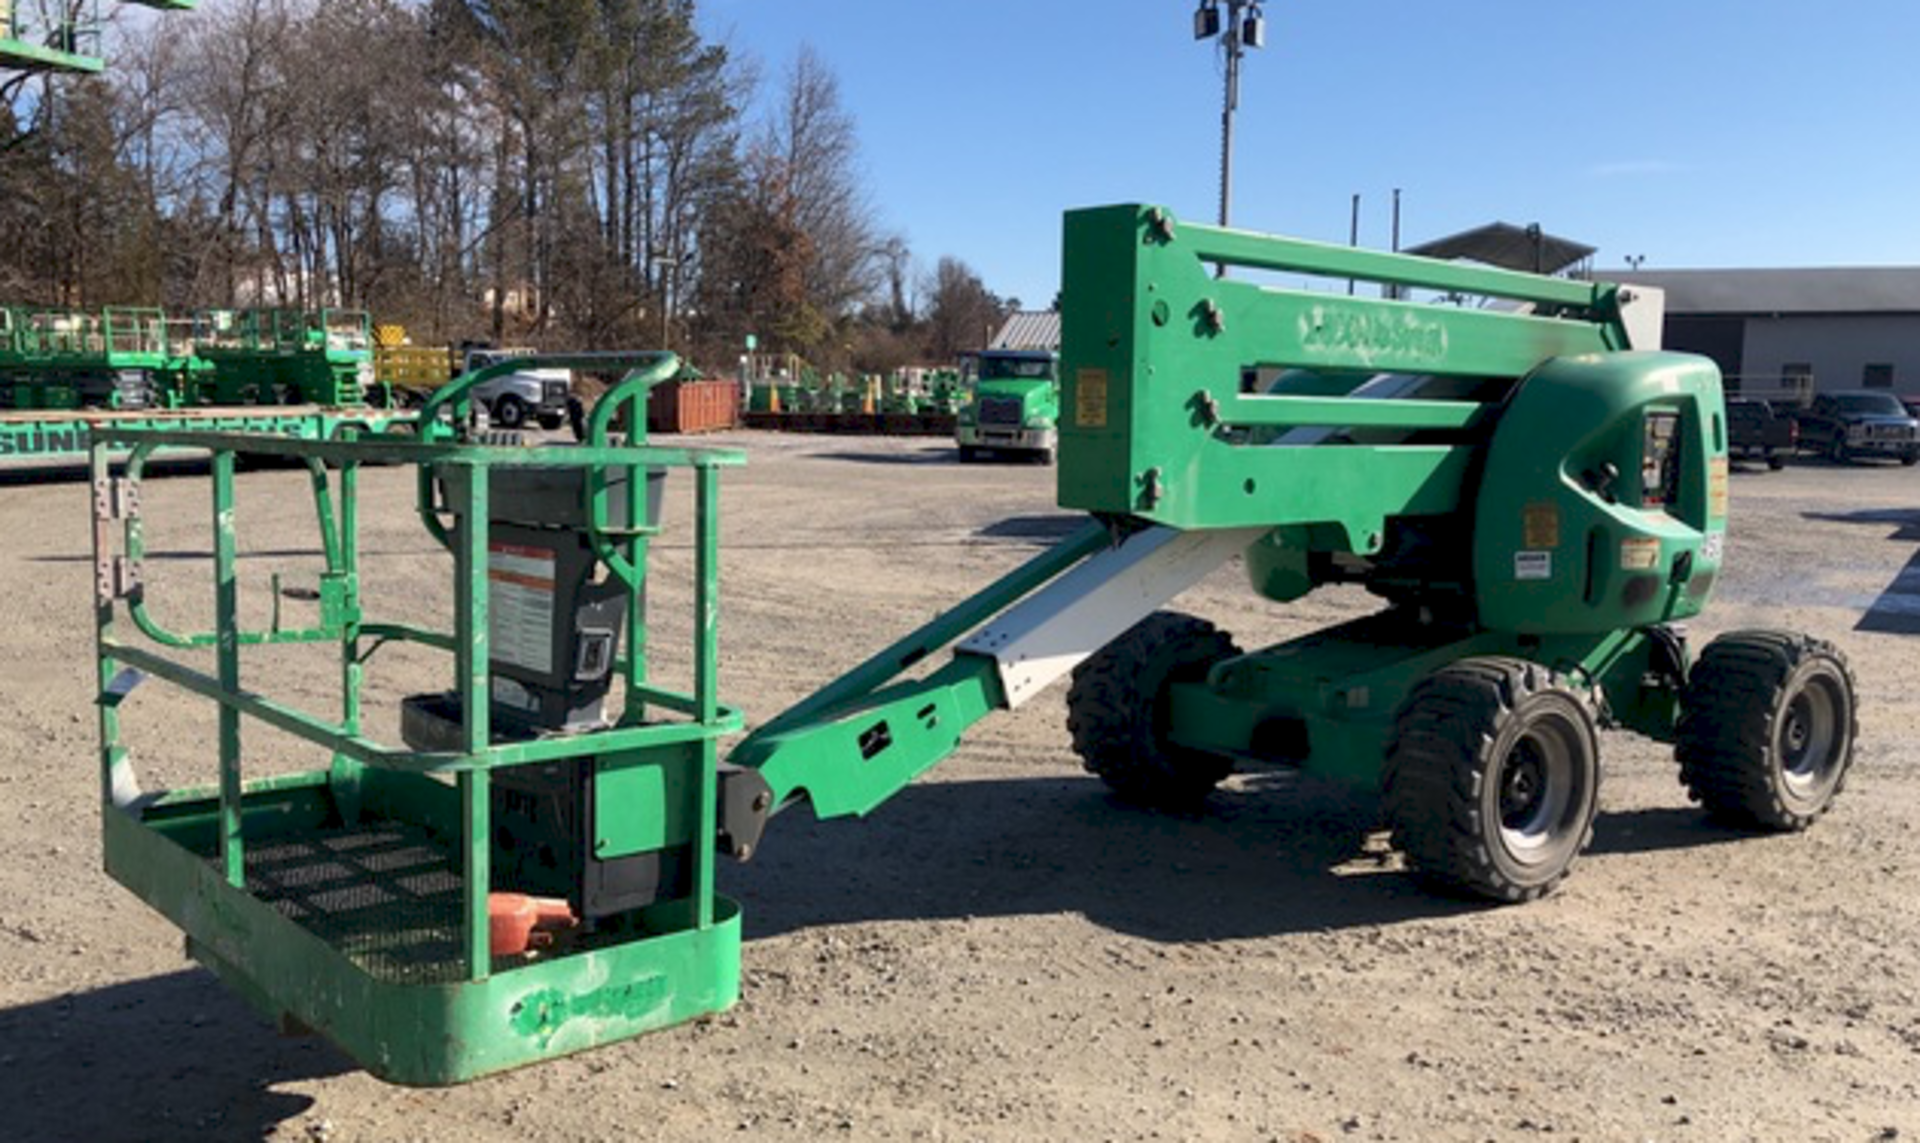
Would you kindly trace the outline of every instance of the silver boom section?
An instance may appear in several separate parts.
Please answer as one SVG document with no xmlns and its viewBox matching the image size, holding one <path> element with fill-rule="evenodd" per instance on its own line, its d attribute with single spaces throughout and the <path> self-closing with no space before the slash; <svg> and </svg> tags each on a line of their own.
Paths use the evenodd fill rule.
<svg viewBox="0 0 1920 1143">
<path fill-rule="evenodd" d="M 1117 546 L 1091 556 L 958 643 L 955 652 L 994 658 L 1006 709 L 1016 709 L 1102 647 L 1248 547 L 1268 530 L 1264 527 L 1186 532 L 1157 526 L 1132 535 Z"/>
</svg>

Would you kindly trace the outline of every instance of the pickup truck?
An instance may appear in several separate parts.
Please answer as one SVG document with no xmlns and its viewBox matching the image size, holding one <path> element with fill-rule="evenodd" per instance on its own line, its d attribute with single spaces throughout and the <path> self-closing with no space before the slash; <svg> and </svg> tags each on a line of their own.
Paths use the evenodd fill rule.
<svg viewBox="0 0 1920 1143">
<path fill-rule="evenodd" d="M 534 419 L 544 429 L 557 429 L 567 422 L 572 381 L 571 371 L 560 369 L 529 369 L 519 369 L 475 387 L 470 394 L 486 409 L 490 423 L 505 429 L 517 429 Z M 484 348 L 475 347 L 467 351 L 463 372 L 471 372 L 510 358 L 531 355 L 535 350 Z"/>
<path fill-rule="evenodd" d="M 1788 456 L 1798 449 L 1798 427 L 1794 419 L 1765 400 L 1750 398 L 1729 398 L 1726 403 L 1729 427 L 1729 455 L 1736 459 L 1755 459 L 1764 461 L 1771 470 L 1783 468 Z"/>
<path fill-rule="evenodd" d="M 1817 394 L 1810 408 L 1798 415 L 1800 443 L 1804 447 L 1824 452 L 1833 462 L 1844 463 L 1862 456 L 1892 457 L 1909 466 L 1920 462 L 1920 420 L 1916 420 L 1897 397 L 1886 391 L 1860 390 Z"/>
</svg>

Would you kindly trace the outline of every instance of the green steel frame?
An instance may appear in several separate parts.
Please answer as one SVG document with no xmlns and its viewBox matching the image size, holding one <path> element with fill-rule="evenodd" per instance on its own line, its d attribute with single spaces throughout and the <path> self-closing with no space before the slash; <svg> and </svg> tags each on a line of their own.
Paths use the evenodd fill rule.
<svg viewBox="0 0 1920 1143">
<path fill-rule="evenodd" d="M 304 407 L 280 409 L 245 409 L 167 410 L 150 412 L 48 411 L 0 415 L 0 461 L 71 462 L 87 455 L 98 432 L 187 433 L 247 433 L 314 441 L 334 440 L 349 431 L 376 433 L 407 424 L 409 416 L 371 409 L 332 410 Z M 163 442 L 151 449 L 151 455 L 172 456 L 200 449 Z M 109 451 L 125 451 L 123 446 L 113 444 Z"/>
<path fill-rule="evenodd" d="M 105 407 L 118 408 L 122 391 L 117 382 L 128 373 L 138 374 L 142 400 L 161 405 L 171 404 L 178 378 L 186 372 L 185 347 L 174 342 L 164 312 L 155 308 L 113 306 L 95 310 L 24 306 L 9 310 L 0 326 L 6 337 L 0 344 L 0 405 L 17 409 L 75 409 L 89 403 L 87 397 L 106 390 Z"/>
<path fill-rule="evenodd" d="M 104 25 L 99 12 L 99 0 L 0 0 L 0 67 L 91 74 L 103 70 L 105 62 L 101 54 L 101 33 Z M 197 7 L 200 0 L 123 0 L 155 9 L 189 10 Z"/>
<path fill-rule="evenodd" d="M 331 406 L 360 405 L 374 380 L 371 320 L 365 311 L 327 308 L 312 310 L 264 308 L 238 311 L 208 310 L 197 313 L 193 320 L 194 351 L 202 368 L 193 375 L 194 400 L 203 404 L 311 403 Z"/>
<path fill-rule="evenodd" d="M 718 476 L 740 453 L 652 449 L 639 434 L 622 446 L 609 442 L 606 419 L 624 405 L 631 425 L 644 425 L 646 390 L 678 368 L 671 355 L 597 355 L 559 360 L 606 369 L 638 369 L 610 393 L 585 447 L 560 450 L 472 445 L 435 414 L 416 435 L 357 435 L 314 441 L 225 433 L 99 428 L 92 445 L 101 782 L 107 871 L 185 930 L 193 953 L 270 1013 L 323 1032 L 383 1079 L 442 1085 L 628 1036 L 730 1006 L 738 992 L 738 909 L 714 892 L 712 846 L 694 843 L 693 895 L 649 908 L 640 932 L 525 963 L 496 963 L 488 949 L 489 776 L 506 767 L 589 757 L 629 795 L 652 792 L 633 812 L 682 821 L 689 840 L 714 836 L 717 738 L 742 726 L 740 713 L 718 702 Z M 612 573 L 627 589 L 634 633 L 640 633 L 649 529 L 610 526 L 604 476 L 616 468 L 628 476 L 630 519 L 644 520 L 645 472 L 658 466 L 688 470 L 695 484 L 693 689 L 677 693 L 649 681 L 645 639 L 633 639 L 619 664 L 627 695 L 620 719 L 597 733 L 497 743 L 489 735 L 488 510 L 492 474 L 511 466 L 570 467 L 596 475 L 588 512 Z M 318 831 L 382 822 L 439 840 L 462 887 L 454 975 L 396 980 L 265 899 L 253 853 Z M 451 632 L 369 618 L 361 610 L 357 489 L 363 465 L 413 464 L 457 489 L 466 514 L 448 527 L 429 491 L 419 510 L 451 552 L 458 593 Z M 240 626 L 235 470 L 241 456 L 285 458 L 307 466 L 324 560 L 318 622 L 298 628 Z M 139 572 L 146 545 L 137 489 L 148 458 L 164 449 L 203 449 L 212 459 L 214 629 L 174 632 L 150 611 Z M 386 746 L 365 732 L 360 694 L 368 659 L 390 642 L 412 642 L 450 653 L 463 715 L 463 749 L 429 752 Z M 147 676 L 208 699 L 219 707 L 218 783 L 205 789 L 141 793 L 121 720 L 134 687 Z M 245 681 L 244 649 L 286 643 L 336 646 L 343 701 L 337 716 L 320 716 L 264 696 Z M 332 753 L 327 770 L 247 778 L 246 725 L 269 725 Z M 213 648 L 213 674 L 167 653 L 186 648 Z M 118 472 L 109 454 L 131 450 Z"/>
</svg>

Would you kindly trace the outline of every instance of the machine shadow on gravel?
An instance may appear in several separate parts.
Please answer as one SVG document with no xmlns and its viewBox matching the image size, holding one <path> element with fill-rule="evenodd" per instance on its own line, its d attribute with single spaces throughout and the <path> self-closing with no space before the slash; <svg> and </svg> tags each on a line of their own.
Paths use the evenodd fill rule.
<svg viewBox="0 0 1920 1143">
<path fill-rule="evenodd" d="M 279 1084 L 344 1075 L 357 1067 L 318 1036 L 283 1037 L 223 987 L 210 972 L 190 969 L 0 1010 L 0 1106 L 6 1107 L 8 1137 L 22 1139 L 157 1140 L 254 1139 L 269 1137 L 275 1125 L 305 1115 L 315 1102 L 307 1095 L 274 1090 Z"/>
<path fill-rule="evenodd" d="M 916 466 L 942 464 L 958 464 L 957 454 L 950 444 L 917 448 L 910 451 L 877 453 L 869 452 L 826 452 L 814 454 L 811 459 L 881 466 Z"/>
<path fill-rule="evenodd" d="M 1855 627 L 1855 631 L 1903 635 L 1920 635 L 1920 550 L 1914 555 L 1866 610 Z M 1882 526 L 1894 525 L 1897 529 L 1886 538 L 1891 542 L 1920 545 L 1920 511 L 1896 509 L 1873 509 L 1847 513 L 1805 513 L 1804 518 L 1817 521 Z"/>
<path fill-rule="evenodd" d="M 1174 815 L 1137 808 L 1116 800 L 1093 778 L 997 780 L 929 783 L 910 787 L 866 821 L 817 823 L 800 807 L 770 830 L 765 848 L 749 866 L 723 871 L 724 889 L 742 900 L 750 940 L 832 923 L 1077 913 L 1117 932 L 1158 941 L 1200 942 L 1341 929 L 1481 911 L 1485 903 L 1434 896 L 1401 871 L 1376 838 L 1378 804 L 1325 783 L 1275 776 L 1239 780 L 1211 795 L 1199 813 Z"/>
</svg>

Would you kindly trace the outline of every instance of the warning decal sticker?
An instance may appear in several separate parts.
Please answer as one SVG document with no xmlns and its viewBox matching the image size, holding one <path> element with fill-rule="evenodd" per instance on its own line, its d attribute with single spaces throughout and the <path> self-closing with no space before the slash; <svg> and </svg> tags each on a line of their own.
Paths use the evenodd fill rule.
<svg viewBox="0 0 1920 1143">
<path fill-rule="evenodd" d="M 1083 368 L 1077 371 L 1076 382 L 1075 422 L 1079 427 L 1100 428 L 1107 426 L 1108 375 L 1105 369 Z"/>
<path fill-rule="evenodd" d="M 1656 537 L 1633 537 L 1622 539 L 1620 546 L 1620 569 L 1627 571 L 1640 571 L 1651 570 L 1658 565 L 1661 552 L 1661 543 Z"/>
<path fill-rule="evenodd" d="M 1710 519 L 1724 519 L 1728 516 L 1729 498 L 1729 471 L 1727 457 L 1722 456 L 1711 459 L 1709 467 L 1708 498 L 1708 514 Z"/>
<path fill-rule="evenodd" d="M 543 549 L 493 542 L 488 552 L 490 658 L 535 672 L 548 673 L 552 670 L 552 641 L 556 564 L 554 552 Z"/>
<path fill-rule="evenodd" d="M 1523 529 L 1525 546 L 1530 549 L 1556 548 L 1559 544 L 1560 514 L 1558 505 L 1550 501 L 1527 504 L 1523 510 Z"/>
<path fill-rule="evenodd" d="M 1519 580 L 1546 580 L 1552 577 L 1552 553 L 1548 551 L 1519 551 L 1514 553 L 1514 579 Z"/>
</svg>

